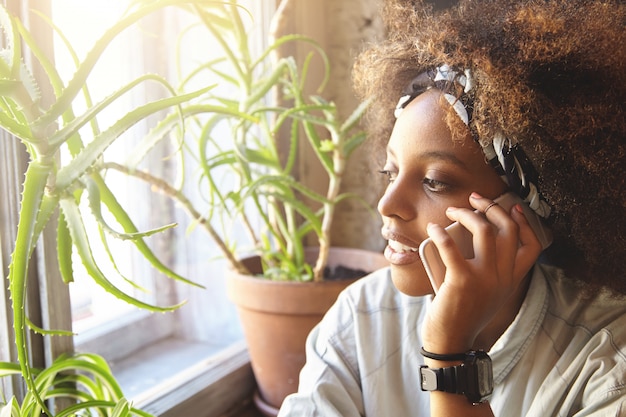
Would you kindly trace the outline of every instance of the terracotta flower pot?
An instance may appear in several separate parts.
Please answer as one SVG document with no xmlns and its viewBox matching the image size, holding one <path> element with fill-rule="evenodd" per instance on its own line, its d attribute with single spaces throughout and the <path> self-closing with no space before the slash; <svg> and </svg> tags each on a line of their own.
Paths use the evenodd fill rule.
<svg viewBox="0 0 626 417">
<path fill-rule="evenodd" d="M 286 396 L 297 390 L 299 373 L 305 362 L 305 341 L 308 334 L 335 301 L 339 293 L 354 280 L 334 280 L 318 283 L 284 282 L 261 279 L 229 271 L 227 277 L 227 289 L 229 297 L 237 306 L 248 346 L 253 371 L 259 388 L 260 396 L 257 401 L 265 402 L 270 406 L 261 411 L 269 415 L 272 407 L 278 409 Z M 381 254 L 365 250 L 342 248 L 332 248 L 329 257 L 329 266 L 342 266 L 371 272 L 388 264 Z M 254 273 L 262 271 L 259 257 L 243 260 L 247 267 Z M 315 250 L 310 254 L 315 257 Z"/>
</svg>

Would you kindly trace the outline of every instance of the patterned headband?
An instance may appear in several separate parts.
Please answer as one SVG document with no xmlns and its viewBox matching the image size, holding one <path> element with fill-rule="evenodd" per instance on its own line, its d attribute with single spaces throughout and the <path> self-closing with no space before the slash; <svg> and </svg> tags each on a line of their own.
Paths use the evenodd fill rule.
<svg viewBox="0 0 626 417">
<path fill-rule="evenodd" d="M 521 196 L 538 215 L 544 218 L 548 218 L 552 209 L 541 195 L 536 185 L 538 181 L 538 174 L 531 162 L 518 144 L 513 140 L 505 137 L 500 133 L 495 135 L 491 143 L 481 143 L 478 138 L 474 138 L 480 145 L 487 160 L 513 192 Z M 473 110 L 473 102 L 469 94 L 474 86 L 470 71 L 458 72 L 444 65 L 421 74 L 414 78 L 405 90 L 396 107 L 394 114 L 397 119 L 405 107 L 416 97 L 431 88 L 436 88 L 442 91 L 446 100 L 450 103 L 461 120 L 469 127 Z"/>
</svg>

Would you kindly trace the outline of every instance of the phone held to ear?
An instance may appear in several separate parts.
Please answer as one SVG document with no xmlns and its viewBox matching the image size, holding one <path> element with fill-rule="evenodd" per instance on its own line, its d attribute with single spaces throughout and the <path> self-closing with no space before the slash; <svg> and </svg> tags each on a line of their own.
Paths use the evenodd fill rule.
<svg viewBox="0 0 626 417">
<path fill-rule="evenodd" d="M 541 218 L 516 194 L 512 192 L 508 192 L 493 200 L 508 213 L 515 204 L 520 204 L 523 209 L 524 214 L 534 232 L 541 243 L 542 249 L 546 249 L 552 242 L 552 235 L 549 229 L 543 225 Z M 443 282 L 445 274 L 445 266 L 434 243 L 429 237 L 422 242 L 419 248 L 420 257 L 427 273 L 433 282 Z M 472 234 L 463 226 L 459 222 L 454 222 L 445 229 L 455 242 L 460 252 L 465 259 L 472 259 L 474 255 L 472 239 Z"/>
</svg>

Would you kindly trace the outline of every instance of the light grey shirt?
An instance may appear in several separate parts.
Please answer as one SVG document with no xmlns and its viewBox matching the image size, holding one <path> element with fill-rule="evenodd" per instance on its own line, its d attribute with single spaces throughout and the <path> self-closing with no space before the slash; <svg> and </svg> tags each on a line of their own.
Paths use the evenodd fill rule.
<svg viewBox="0 0 626 417">
<path fill-rule="evenodd" d="M 489 352 L 493 362 L 494 390 L 490 403 L 496 417 L 537 416 L 626 416 L 626 299 L 612 297 L 607 293 L 601 293 L 592 299 L 582 300 L 579 289 L 556 269 L 542 265 L 536 265 L 529 290 L 517 317 Z M 429 416 L 429 393 L 421 391 L 418 370 L 423 361 L 418 349 L 422 345 L 419 330 L 432 296 L 410 297 L 395 290 L 387 267 L 358 281 L 344 291 L 322 321 L 311 333 L 307 342 L 307 363 L 301 372 L 299 392 L 288 397 L 282 407 L 278 417 L 357 417 L 410 417 Z"/>
</svg>

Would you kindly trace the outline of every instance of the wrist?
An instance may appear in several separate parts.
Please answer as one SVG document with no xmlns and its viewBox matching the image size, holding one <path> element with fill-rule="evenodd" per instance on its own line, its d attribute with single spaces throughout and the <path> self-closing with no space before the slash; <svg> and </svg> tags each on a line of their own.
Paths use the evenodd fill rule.
<svg viewBox="0 0 626 417">
<path fill-rule="evenodd" d="M 442 329 L 438 331 L 428 326 L 424 325 L 422 332 L 423 347 L 426 351 L 441 354 L 450 354 L 463 353 L 471 350 L 474 346 L 475 337 L 471 336 L 465 332 L 457 330 L 451 333 L 442 331 Z"/>
</svg>

